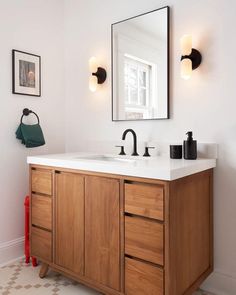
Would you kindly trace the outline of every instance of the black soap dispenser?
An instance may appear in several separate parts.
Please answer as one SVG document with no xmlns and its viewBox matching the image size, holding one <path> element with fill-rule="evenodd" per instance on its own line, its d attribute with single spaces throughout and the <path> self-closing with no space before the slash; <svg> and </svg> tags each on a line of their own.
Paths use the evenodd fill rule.
<svg viewBox="0 0 236 295">
<path fill-rule="evenodd" d="M 189 160 L 193 160 L 197 159 L 197 141 L 195 140 L 193 140 L 193 133 L 190 131 L 185 134 L 188 135 L 187 140 L 185 140 L 183 144 L 184 146 L 184 159 Z"/>
</svg>

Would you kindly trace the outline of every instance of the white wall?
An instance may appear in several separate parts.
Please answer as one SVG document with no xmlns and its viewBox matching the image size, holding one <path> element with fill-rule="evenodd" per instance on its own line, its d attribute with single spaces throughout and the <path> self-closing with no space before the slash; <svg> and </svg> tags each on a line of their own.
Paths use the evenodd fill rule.
<svg viewBox="0 0 236 295">
<path fill-rule="evenodd" d="M 215 272 L 203 287 L 213 290 L 218 294 L 235 294 L 236 288 L 236 237 L 235 233 L 236 219 L 236 125 L 235 113 L 236 107 L 236 96 L 234 58 L 234 54 L 236 50 L 236 41 L 232 34 L 232 30 L 236 24 L 235 14 L 236 8 L 236 2 L 217 0 L 201 0 L 197 1 L 181 0 L 158 1 L 154 0 L 118 0 L 66 0 L 66 92 L 67 108 L 66 131 L 66 151 L 72 151 L 85 150 L 90 146 L 92 141 L 116 141 L 120 139 L 123 131 L 128 127 L 134 128 L 140 140 L 167 141 L 183 141 L 186 131 L 193 130 L 196 138 L 202 142 L 217 142 L 219 146 L 219 158 L 215 175 L 215 203 L 214 207 L 215 221 Z M 110 24 L 114 22 L 166 5 L 171 5 L 171 50 L 170 54 L 171 68 L 170 91 L 171 120 L 159 121 L 123 122 L 117 123 L 111 122 L 110 39 Z M 195 71 L 191 80 L 185 81 L 180 78 L 180 52 L 179 41 L 182 35 L 190 32 L 194 38 L 194 46 L 203 53 L 203 62 L 199 70 Z M 88 60 L 93 54 L 97 56 L 101 63 L 108 71 L 108 80 L 102 89 L 94 93 L 90 93 L 88 87 Z M 107 149 L 112 149 L 108 142 Z"/>
<path fill-rule="evenodd" d="M 26 163 L 26 159 L 27 155 L 46 153 L 64 152 L 64 63 L 63 58 L 64 54 L 63 47 L 63 1 L 55 0 L 42 0 L 38 1 L 24 0 L 19 1 L 13 0 L 4 1 L 0 0 L 0 34 L 1 38 L 0 55 L 0 139 L 1 146 L 0 151 L 0 264 L 17 256 L 22 254 L 22 242 L 24 219 L 24 211 L 23 203 L 24 197 L 28 192 L 28 167 Z M 38 98 L 28 96 L 16 95 L 11 93 L 11 49 L 16 49 L 40 55 L 42 59 L 42 97 Z M 24 106 L 36 111 L 40 118 L 46 141 L 46 145 L 40 148 L 26 149 L 15 137 L 15 131 L 18 125 Z"/>
</svg>

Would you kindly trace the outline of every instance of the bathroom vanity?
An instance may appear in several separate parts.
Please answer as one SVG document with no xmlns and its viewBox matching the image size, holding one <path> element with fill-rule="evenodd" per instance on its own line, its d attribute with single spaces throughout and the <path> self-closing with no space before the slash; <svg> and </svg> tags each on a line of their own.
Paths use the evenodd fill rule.
<svg viewBox="0 0 236 295">
<path fill-rule="evenodd" d="M 30 168 L 31 216 L 30 226 L 31 254 L 42 261 L 40 277 L 45 277 L 49 267 L 107 295 L 175 295 L 192 294 L 213 270 L 213 245 L 212 184 L 213 169 L 217 162 L 213 159 L 200 159 L 195 161 L 175 160 L 159 157 L 147 159 L 139 157 L 117 157 L 102 155 L 71 154 L 28 157 Z"/>
</svg>

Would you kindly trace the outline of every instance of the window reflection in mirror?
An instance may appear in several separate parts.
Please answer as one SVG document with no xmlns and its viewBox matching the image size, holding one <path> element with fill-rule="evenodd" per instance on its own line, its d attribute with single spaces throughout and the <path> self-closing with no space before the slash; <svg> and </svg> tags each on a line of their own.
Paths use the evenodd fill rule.
<svg viewBox="0 0 236 295">
<path fill-rule="evenodd" d="M 168 7 L 141 15 L 112 25 L 112 50 L 113 79 L 112 83 L 113 109 L 113 120 L 130 120 L 161 119 L 168 118 L 168 24 Z"/>
</svg>

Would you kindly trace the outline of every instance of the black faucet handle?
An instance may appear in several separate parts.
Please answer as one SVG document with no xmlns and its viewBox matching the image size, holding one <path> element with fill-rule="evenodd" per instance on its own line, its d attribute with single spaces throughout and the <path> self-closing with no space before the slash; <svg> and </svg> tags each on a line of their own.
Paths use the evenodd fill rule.
<svg viewBox="0 0 236 295">
<path fill-rule="evenodd" d="M 149 146 L 145 147 L 145 153 L 142 155 L 145 157 L 150 157 L 149 150 L 150 149 L 155 149 L 155 147 L 147 147 Z"/>
<path fill-rule="evenodd" d="M 120 147 L 121 149 L 120 153 L 118 154 L 121 155 L 126 155 L 124 150 L 124 146 L 120 145 L 116 145 L 115 147 Z"/>
</svg>

